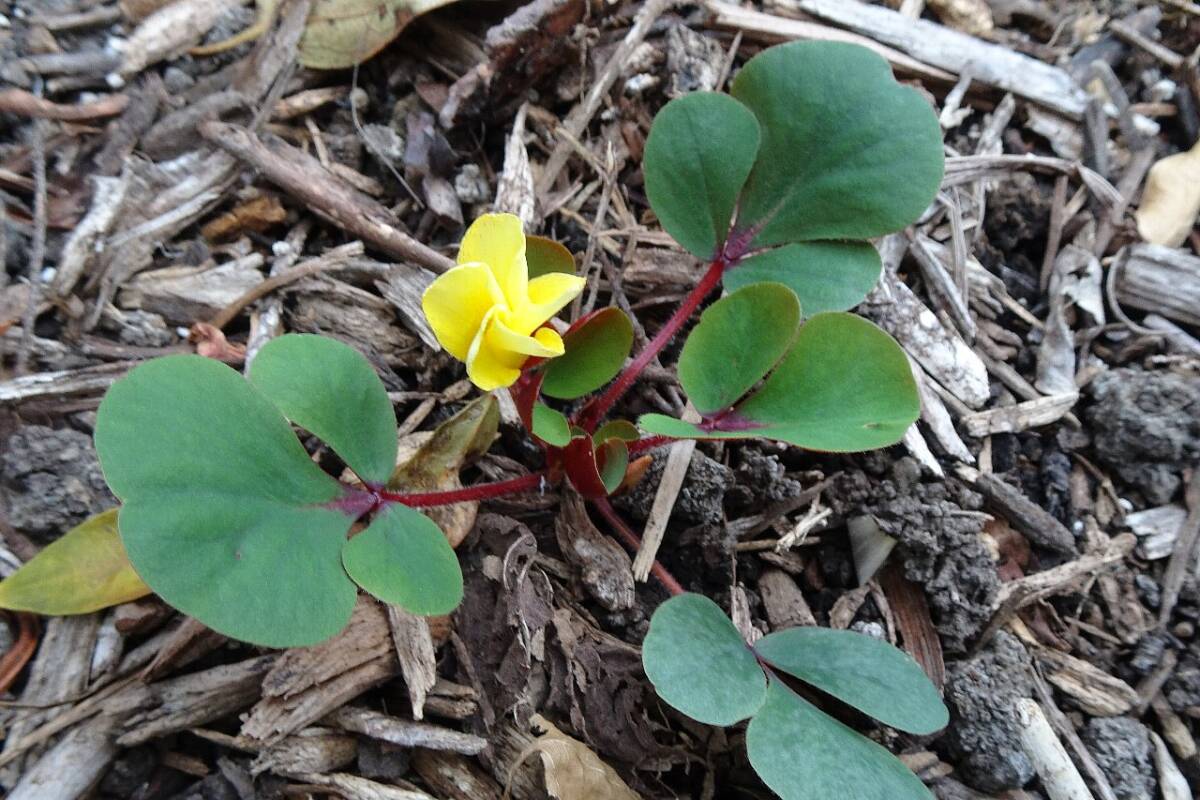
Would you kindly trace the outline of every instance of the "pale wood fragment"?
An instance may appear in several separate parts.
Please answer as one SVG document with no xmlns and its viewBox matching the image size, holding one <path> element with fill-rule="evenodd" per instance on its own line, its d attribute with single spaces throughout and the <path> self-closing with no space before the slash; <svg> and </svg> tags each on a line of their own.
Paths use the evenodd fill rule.
<svg viewBox="0 0 1200 800">
<path fill-rule="evenodd" d="M 1141 243 L 1122 248 L 1110 270 L 1115 271 L 1115 289 L 1117 298 L 1123 305 L 1157 314 L 1187 326 L 1200 327 L 1200 258 L 1186 253 L 1182 250 L 1158 245 Z"/>
<path fill-rule="evenodd" d="M 743 32 L 755 38 L 772 42 L 795 40 L 837 41 L 860 45 L 878 53 L 897 69 L 917 77 L 950 82 L 954 80 L 954 75 L 911 57 L 896 49 L 880 43 L 871 38 L 837 28 L 806 20 L 802 20 L 766 13 L 720 0 L 706 0 L 705 7 L 713 17 L 712 26 Z"/>
<path fill-rule="evenodd" d="M 1151 560 L 1165 558 L 1173 552 L 1174 546 L 1187 515 L 1187 508 L 1178 504 L 1170 504 L 1124 515 L 1124 522 L 1139 539 L 1138 553 L 1141 557 Z"/>
<path fill-rule="evenodd" d="M 502 791 L 499 785 L 479 767 L 475 761 L 458 754 L 440 751 L 420 749 L 414 752 L 412 759 L 412 767 L 421 778 L 439 797 L 448 800 L 501 800 Z"/>
<path fill-rule="evenodd" d="M 1079 397 L 1077 391 L 1041 397 L 1012 405 L 972 413 L 960 418 L 970 436 L 981 437 L 998 433 L 1019 432 L 1054 423 L 1063 418 L 1077 402 Z"/>
<path fill-rule="evenodd" d="M 313 723 L 360 694 L 385 682 L 399 673 L 399 665 L 391 638 L 387 617 L 378 602 L 362 594 L 346 629 L 333 638 L 314 647 L 289 650 L 280 656 L 263 680 L 263 697 L 252 709 L 241 729 L 242 736 L 261 743 L 272 744 Z"/>
<path fill-rule="evenodd" d="M 1084 711 L 1093 716 L 1115 716 L 1127 713 L 1138 701 L 1138 694 L 1132 687 L 1118 678 L 1107 673 L 1090 663 L 1074 656 L 1045 648 L 1037 650 L 1037 656 L 1046 671 L 1046 679 L 1071 699 Z"/>
<path fill-rule="evenodd" d="M 117 740 L 121 746 L 132 746 L 222 718 L 250 705 L 260 695 L 262 680 L 277 659 L 275 655 L 267 655 L 228 665 L 224 665 L 151 684 L 144 688 L 145 698 L 141 703 L 152 706 L 131 716 L 123 725 L 123 732 Z"/>
<path fill-rule="evenodd" d="M 264 772 L 286 774 L 298 772 L 325 773 L 341 768 L 353 762 L 358 752 L 358 740 L 354 736 L 326 728 L 313 727 L 304 729 L 276 744 L 262 750 L 250 765 L 250 773 L 256 776 Z"/>
<path fill-rule="evenodd" d="M 4 749 L 0 753 L 0 757 L 18 754 L 23 738 L 49 720 L 61 714 L 63 710 L 52 706 L 78 699 L 87 688 L 90 676 L 92 655 L 101 622 L 99 613 L 76 616 L 48 618 L 36 656 L 29 669 L 28 678 L 19 699 L 21 704 L 30 707 L 5 710 L 2 717 L 6 724 Z"/>
<path fill-rule="evenodd" d="M 393 642 L 404 680 L 408 690 L 414 718 L 419 721 L 423 718 L 425 699 L 429 690 L 433 688 L 437 680 L 435 651 L 429 624 L 426 618 L 411 613 L 398 606 L 389 604 L 386 609 Z"/>
<path fill-rule="evenodd" d="M 696 445 L 696 440 L 684 439 L 670 445 L 665 466 L 643 530 L 641 545 L 633 562 L 633 575 L 639 581 L 644 582 L 648 580 L 672 512 L 687 473 Z M 695 423 L 700 421 L 700 417 L 690 402 L 682 415 L 684 421 Z"/>
<path fill-rule="evenodd" d="M 981 408 L 990 397 L 986 366 L 958 334 L 942 325 L 935 314 L 904 284 L 896 276 L 885 271 L 880 283 L 864 301 L 860 310 L 898 340 L 901 345 L 924 369 L 928 374 L 955 397 L 970 408 Z"/>
<path fill-rule="evenodd" d="M 1017 701 L 1017 710 L 1018 731 L 1023 748 L 1041 779 L 1044 789 L 1051 800 L 1094 800 L 1083 779 L 1047 720 L 1040 706 L 1033 700 L 1022 698 Z"/>
<path fill-rule="evenodd" d="M 1154 757 L 1160 790 L 1162 794 L 1163 800 L 1192 800 L 1192 795 L 1188 782 L 1180 769 L 1172 757 L 1163 739 L 1155 732 L 1151 730 L 1150 735 L 1154 748 Z"/>
<path fill-rule="evenodd" d="M 995 603 L 995 612 L 973 649 L 977 651 L 981 647 L 1022 608 L 1040 599 L 1075 587 L 1076 581 L 1090 576 L 1102 569 L 1120 562 L 1132 552 L 1137 543 L 1137 538 L 1132 534 L 1122 534 L 1112 538 L 1103 551 L 1088 554 L 1056 567 L 1001 584 Z"/>
<path fill-rule="evenodd" d="M 77 726 L 60 739 L 31 767 L 25 771 L 7 796 L 7 800 L 73 800 L 84 796 L 101 778 L 117 755 L 118 749 L 113 737 L 119 720 L 107 715 L 101 715 Z"/>
<path fill-rule="evenodd" d="M 356 800 L 436 800 L 425 792 L 379 783 L 350 773 L 332 773 L 327 775 L 309 772 L 297 772 L 288 776 L 294 779 L 315 786 L 327 787 L 339 796 Z"/>
<path fill-rule="evenodd" d="M 324 721 L 330 725 L 404 747 L 417 747 L 474 755 L 482 751 L 489 743 L 486 739 L 428 723 L 410 721 L 360 707 L 344 706 L 326 716 Z"/>
</svg>

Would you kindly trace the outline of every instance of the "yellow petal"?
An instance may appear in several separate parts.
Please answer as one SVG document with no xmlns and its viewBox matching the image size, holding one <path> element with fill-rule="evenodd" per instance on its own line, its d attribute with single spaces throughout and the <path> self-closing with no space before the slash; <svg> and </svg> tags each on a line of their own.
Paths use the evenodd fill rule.
<svg viewBox="0 0 1200 800">
<path fill-rule="evenodd" d="M 520 219 L 512 214 L 485 214 L 476 219 L 466 232 L 461 243 L 458 258 L 458 264 L 477 262 L 486 263 L 491 269 L 507 300 L 510 307 L 515 307 L 526 299 L 528 276 L 528 270 L 525 254 L 525 238 Z"/>
<path fill-rule="evenodd" d="M 465 360 L 469 379 L 482 390 L 487 391 L 512 385 L 520 375 L 520 369 L 528 356 L 497 347 L 493 336 L 489 334 L 496 325 L 495 317 L 499 309 L 493 308 L 486 315 L 482 325 L 471 344 Z"/>
<path fill-rule="evenodd" d="M 440 344 L 456 359 L 465 360 L 476 336 L 482 329 L 485 316 L 492 307 L 504 304 L 504 296 L 488 266 L 480 263 L 471 263 L 456 267 L 437 278 L 425 291 L 422 298 L 423 310 Z"/>
<path fill-rule="evenodd" d="M 562 355 L 565 351 L 564 343 L 560 335 L 554 330 L 548 327 L 538 328 L 533 337 L 544 347 L 548 350 L 554 354 L 546 357 L 556 357 Z"/>
<path fill-rule="evenodd" d="M 546 329 L 541 329 L 538 336 L 522 334 L 514 330 L 507 322 L 508 314 L 498 313 L 485 332 L 485 338 L 489 346 L 496 350 L 517 354 L 523 356 L 549 358 L 563 354 L 562 340 L 556 332 Z M 546 330 L 546 334 L 541 334 L 541 330 Z"/>
<path fill-rule="evenodd" d="M 535 330 L 578 296 L 586 284 L 585 278 L 563 273 L 547 273 L 528 282 L 528 301 L 512 307 L 513 312 L 508 319 L 509 324 L 517 333 L 527 334 Z"/>
</svg>

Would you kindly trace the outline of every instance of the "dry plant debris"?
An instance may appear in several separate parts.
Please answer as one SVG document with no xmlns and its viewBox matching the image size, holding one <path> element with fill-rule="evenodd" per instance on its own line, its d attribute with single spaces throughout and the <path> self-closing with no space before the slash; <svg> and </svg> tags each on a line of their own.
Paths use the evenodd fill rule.
<svg viewBox="0 0 1200 800">
<path fill-rule="evenodd" d="M 265 343 L 287 333 L 324 333 L 364 354 L 388 390 L 415 480 L 436 488 L 523 475 L 534 467 L 511 405 L 499 402 L 500 441 L 485 457 L 428 438 L 472 400 L 462 367 L 440 351 L 419 307 L 422 290 L 447 269 L 468 222 L 489 210 L 516 213 L 529 231 L 565 242 L 588 282 L 571 315 L 609 306 L 636 311 L 635 347 L 650 338 L 701 273 L 699 261 L 673 242 L 648 208 L 642 164 L 652 118 L 671 97 L 726 88 L 751 56 L 784 39 L 851 41 L 873 48 L 935 108 L 946 140 L 946 173 L 935 202 L 909 230 L 876 241 L 885 272 L 859 311 L 894 336 L 908 353 L 922 396 L 921 418 L 896 448 L 844 457 L 761 443 L 677 445 L 641 465 L 645 475 L 615 505 L 647 542 L 633 560 L 575 497 L 541 492 L 446 511 L 464 573 L 465 604 L 450 617 L 419 618 L 364 597 L 336 640 L 281 652 L 230 643 L 147 596 L 104 611 L 43 620 L 12 612 L 0 624 L 1 785 L 15 799 L 265 797 L 466 798 L 767 796 L 745 761 L 742 729 L 703 728 L 656 701 L 638 651 L 663 590 L 647 576 L 655 556 L 690 589 L 717 600 L 750 639 L 801 624 L 868 632 L 905 648 L 944 691 L 952 722 L 936 737 L 907 735 L 825 705 L 904 759 L 938 798 L 1021 797 L 1172 800 L 1200 795 L 1200 577 L 1200 244 L 1195 156 L 1200 133 L 1200 6 L 1184 1 L 768 0 L 764 3 L 560 0 L 497 3 L 186 0 L 10 0 L 0 7 L 0 444 L 0 574 L 7 574 L 112 504 L 90 440 L 102 392 L 137 364 L 159 355 L 195 351 L 245 370 Z M 623 405 L 628 414 L 686 414 L 676 372 L 656 363 Z M 860 576 L 848 529 L 865 525 L 886 556 Z M 113 599 L 142 591 L 118 572 Z M 331 470 L 337 460 L 323 447 L 310 455 Z"/>
</svg>

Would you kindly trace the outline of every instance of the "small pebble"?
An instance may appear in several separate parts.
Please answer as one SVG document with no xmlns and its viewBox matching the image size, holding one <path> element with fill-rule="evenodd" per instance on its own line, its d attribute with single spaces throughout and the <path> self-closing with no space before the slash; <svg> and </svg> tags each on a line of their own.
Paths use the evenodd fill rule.
<svg viewBox="0 0 1200 800">
<path fill-rule="evenodd" d="M 881 623 L 873 621 L 859 621 L 851 624 L 850 629 L 859 633 L 867 635 L 880 640 L 885 640 L 886 631 Z"/>
<path fill-rule="evenodd" d="M 460 202 L 469 205 L 487 202 L 492 197 L 489 185 L 478 164 L 469 163 L 464 165 L 454 178 L 454 190 Z"/>
</svg>

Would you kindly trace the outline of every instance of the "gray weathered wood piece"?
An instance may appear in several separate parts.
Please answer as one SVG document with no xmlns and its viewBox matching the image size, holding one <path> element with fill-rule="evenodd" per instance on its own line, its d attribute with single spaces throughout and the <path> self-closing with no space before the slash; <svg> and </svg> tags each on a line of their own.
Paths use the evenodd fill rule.
<svg viewBox="0 0 1200 800">
<path fill-rule="evenodd" d="M 969 73 L 975 82 L 992 86 L 1036 102 L 1074 119 L 1082 119 L 1088 96 L 1065 70 L 981 39 L 926 20 L 910 18 L 889 9 L 851 0 L 774 0 L 771 6 L 778 9 L 804 12 L 824 21 L 849 29 L 895 48 L 928 64 L 958 74 Z"/>
<path fill-rule="evenodd" d="M 1200 326 L 1200 257 L 1190 255 L 1182 250 L 1153 244 L 1140 243 L 1125 248 L 1120 252 L 1112 269 L 1116 270 L 1115 285 L 1117 298 L 1123 305 L 1154 313 L 1188 326 Z"/>
</svg>

